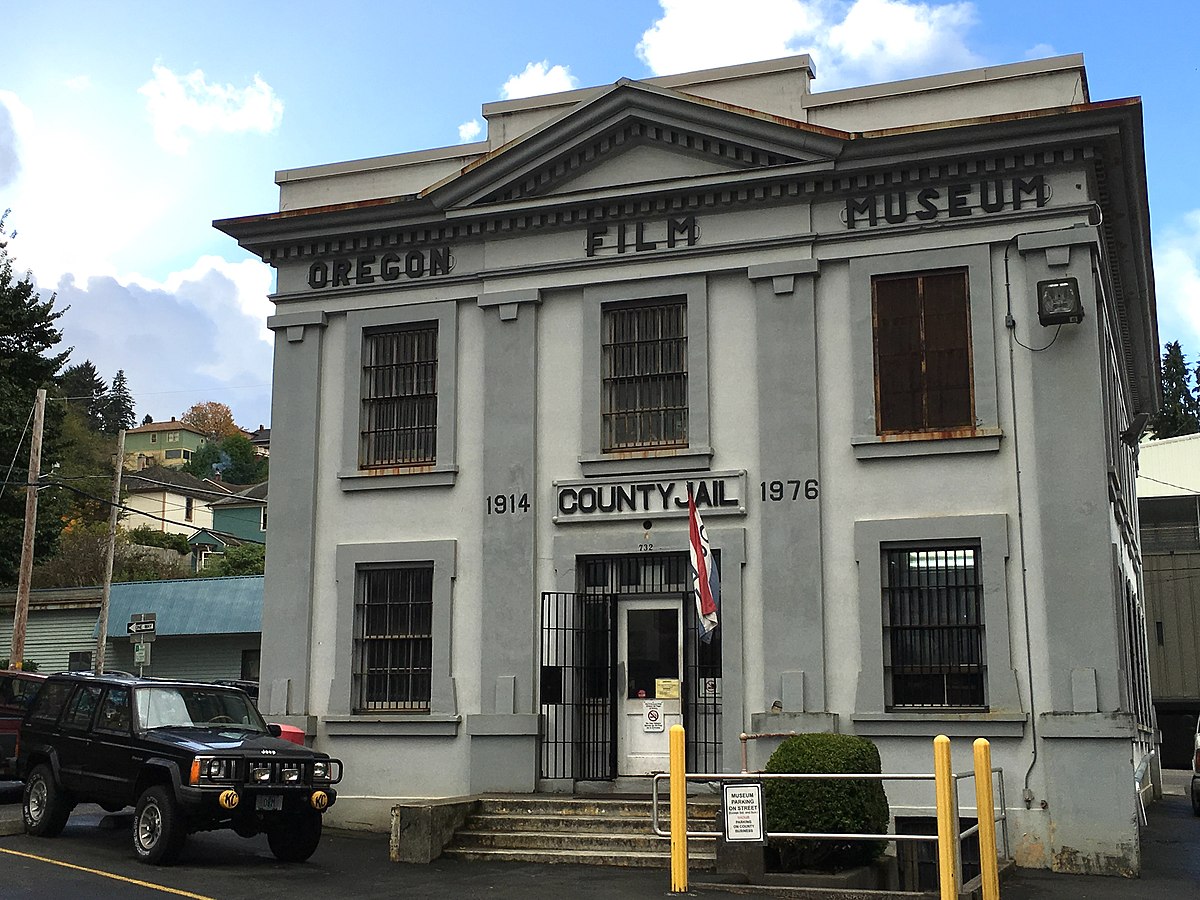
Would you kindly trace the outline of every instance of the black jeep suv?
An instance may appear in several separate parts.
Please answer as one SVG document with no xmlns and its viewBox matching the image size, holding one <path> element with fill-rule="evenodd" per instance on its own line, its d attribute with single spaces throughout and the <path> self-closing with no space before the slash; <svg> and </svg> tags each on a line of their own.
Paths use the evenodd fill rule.
<svg viewBox="0 0 1200 900">
<path fill-rule="evenodd" d="M 306 861 L 315 850 L 321 835 L 323 811 L 337 799 L 333 786 L 341 779 L 341 762 L 278 737 L 279 727 L 267 725 L 243 690 L 218 685 L 139 678 L 123 674 L 94 675 L 77 673 L 51 676 L 44 682 L 20 728 L 17 768 L 25 782 L 23 810 L 26 832 L 46 837 L 60 834 L 75 803 L 92 801 L 113 812 L 135 805 L 133 847 L 140 860 L 161 865 L 173 861 L 190 832 L 228 827 L 246 838 L 265 831 L 273 855 L 284 861 Z"/>
</svg>

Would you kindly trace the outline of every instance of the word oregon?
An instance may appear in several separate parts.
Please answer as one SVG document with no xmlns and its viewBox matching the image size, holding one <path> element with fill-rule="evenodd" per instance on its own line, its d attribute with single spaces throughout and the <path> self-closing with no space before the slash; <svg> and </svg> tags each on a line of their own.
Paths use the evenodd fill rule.
<svg viewBox="0 0 1200 900">
<path fill-rule="evenodd" d="M 402 254 L 391 252 L 378 256 L 372 254 L 353 257 L 342 257 L 314 262 L 309 268 L 308 283 L 312 289 L 358 285 L 369 285 L 378 282 L 395 282 L 403 277 L 410 279 L 448 274 L 454 268 L 454 258 L 447 246 L 424 249 L 413 249 Z"/>
<path fill-rule="evenodd" d="M 887 192 L 846 199 L 845 226 L 851 230 L 864 223 L 872 228 L 881 222 L 900 224 L 910 219 L 926 221 L 942 217 L 951 218 L 971 216 L 978 212 L 991 214 L 1007 209 L 1020 210 L 1029 204 L 1038 209 L 1045 206 L 1049 198 L 1049 188 L 1041 174 L 1027 179 L 1016 177 L 1009 179 L 998 178 L 951 185 L 943 188 L 927 188 L 913 192 Z"/>
</svg>

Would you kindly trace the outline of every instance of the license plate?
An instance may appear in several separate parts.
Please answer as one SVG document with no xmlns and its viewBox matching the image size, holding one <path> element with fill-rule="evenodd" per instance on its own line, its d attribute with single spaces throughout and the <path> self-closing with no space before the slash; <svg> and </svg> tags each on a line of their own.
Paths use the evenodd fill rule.
<svg viewBox="0 0 1200 900">
<path fill-rule="evenodd" d="M 263 811 L 278 811 L 282 810 L 282 795 L 260 795 L 256 797 L 256 810 Z"/>
</svg>

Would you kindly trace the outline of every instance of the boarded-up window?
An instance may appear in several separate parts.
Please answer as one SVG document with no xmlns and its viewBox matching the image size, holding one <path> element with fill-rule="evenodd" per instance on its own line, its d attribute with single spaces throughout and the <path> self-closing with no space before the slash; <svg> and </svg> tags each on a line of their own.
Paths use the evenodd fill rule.
<svg viewBox="0 0 1200 900">
<path fill-rule="evenodd" d="M 362 381 L 362 401 L 360 435 L 360 466 L 370 468 L 433 464 L 436 460 L 437 418 L 437 349 L 438 331 L 436 323 L 422 323 L 414 326 L 370 332 L 365 335 Z"/>
<path fill-rule="evenodd" d="M 379 710 L 426 711 L 430 709 L 433 642 L 433 569 L 431 564 L 360 570 L 354 642 L 353 703 L 355 712 Z"/>
<path fill-rule="evenodd" d="M 876 277 L 873 281 L 873 301 L 877 429 L 879 434 L 949 430 L 974 426 L 974 415 L 967 273 L 957 270 L 914 275 Z"/>
<path fill-rule="evenodd" d="M 646 302 L 612 305 L 604 309 L 602 320 L 602 383 L 601 412 L 602 448 L 605 452 L 646 448 L 675 448 L 688 446 L 687 306 L 685 297 L 673 297 Z"/>
</svg>

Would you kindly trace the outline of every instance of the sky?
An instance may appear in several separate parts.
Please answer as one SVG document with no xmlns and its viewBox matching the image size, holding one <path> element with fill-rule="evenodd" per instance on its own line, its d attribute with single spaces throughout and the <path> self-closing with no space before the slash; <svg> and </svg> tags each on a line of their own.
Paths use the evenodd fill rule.
<svg viewBox="0 0 1200 900">
<path fill-rule="evenodd" d="M 91 360 L 106 381 L 123 369 L 141 418 L 176 418 L 197 402 L 220 401 L 250 430 L 270 423 L 272 270 L 211 226 L 213 220 L 277 210 L 275 171 L 481 140 L 487 135 L 479 107 L 486 102 L 809 52 L 815 61 L 817 91 L 1069 53 L 1084 53 L 1091 100 L 1142 97 L 1161 340 L 1180 340 L 1191 361 L 1200 356 L 1200 196 L 1192 157 L 1200 143 L 1200 64 L 1192 42 L 1200 29 L 1200 5 L 1194 1 L 988 0 L 919 3 L 906 0 L 664 0 L 576 3 L 559 0 L 463 0 L 314 3 L 306 0 L 196 3 L 72 0 L 0 1 L 0 211 L 8 209 L 9 253 L 45 293 L 55 292 L 71 364 Z"/>
</svg>

